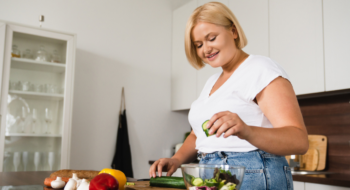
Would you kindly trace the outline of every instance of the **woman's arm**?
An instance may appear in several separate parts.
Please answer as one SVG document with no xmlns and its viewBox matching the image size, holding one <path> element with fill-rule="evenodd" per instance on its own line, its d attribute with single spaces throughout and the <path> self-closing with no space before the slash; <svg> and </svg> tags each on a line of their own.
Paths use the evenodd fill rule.
<svg viewBox="0 0 350 190">
<path fill-rule="evenodd" d="M 151 167 L 150 168 L 149 173 L 150 177 L 156 177 L 156 173 L 158 170 L 158 176 L 162 176 L 162 171 L 167 171 L 167 176 L 171 176 L 181 165 L 181 164 L 188 163 L 196 159 L 197 152 L 195 149 L 195 145 L 196 137 L 193 131 L 193 129 L 190 134 L 186 139 L 181 147 L 172 158 L 162 158 L 153 163 Z"/>
<path fill-rule="evenodd" d="M 248 126 L 241 120 L 237 114 L 229 112 L 221 112 L 214 115 L 208 123 L 208 127 L 212 128 L 209 133 L 213 134 L 216 130 L 219 137 L 224 131 L 225 133 L 224 137 L 235 135 L 242 139 L 245 139 L 253 145 L 260 149 L 270 153 L 279 155 L 302 154 L 306 153 L 308 149 L 308 135 L 305 127 L 300 109 L 294 92 L 291 83 L 287 80 L 281 77 L 278 77 L 256 96 L 257 102 L 259 106 L 274 128 L 267 128 Z"/>
</svg>

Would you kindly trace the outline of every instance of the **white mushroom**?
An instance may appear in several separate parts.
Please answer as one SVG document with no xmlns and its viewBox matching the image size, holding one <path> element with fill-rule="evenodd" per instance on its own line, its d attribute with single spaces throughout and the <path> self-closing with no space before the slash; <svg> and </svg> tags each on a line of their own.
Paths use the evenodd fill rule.
<svg viewBox="0 0 350 190">
<path fill-rule="evenodd" d="M 89 190 L 89 184 L 90 184 L 86 179 L 82 179 L 81 183 L 77 190 Z"/>
<path fill-rule="evenodd" d="M 71 178 L 70 178 L 64 189 L 65 190 L 76 190 L 76 186 L 77 184 L 76 180 L 75 180 Z"/>
<path fill-rule="evenodd" d="M 62 181 L 61 177 L 57 177 L 56 180 L 52 181 L 51 183 L 51 187 L 55 189 L 59 189 L 64 187 L 65 186 L 65 182 L 63 181 Z"/>
<path fill-rule="evenodd" d="M 79 187 L 82 181 L 83 180 L 79 179 L 76 173 L 73 173 L 73 174 L 72 178 L 77 182 L 76 187 L 77 189 Z"/>
</svg>

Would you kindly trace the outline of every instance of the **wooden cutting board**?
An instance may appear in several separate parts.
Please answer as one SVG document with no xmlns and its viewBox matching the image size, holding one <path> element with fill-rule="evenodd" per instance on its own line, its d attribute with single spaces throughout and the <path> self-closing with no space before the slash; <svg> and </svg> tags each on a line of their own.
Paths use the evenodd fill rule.
<svg viewBox="0 0 350 190">
<path fill-rule="evenodd" d="M 184 189 L 173 188 L 157 187 L 153 187 L 149 186 L 149 181 L 135 181 L 137 182 L 132 182 L 136 184 L 134 185 L 125 186 L 125 190 L 152 190 L 150 189 L 155 190 L 182 190 Z"/>
<path fill-rule="evenodd" d="M 327 144 L 327 137 L 323 135 L 310 135 L 308 136 L 309 144 L 309 149 L 306 154 L 302 155 L 301 156 L 301 165 L 300 170 L 313 171 L 320 171 L 325 169 L 326 164 Z M 296 157 L 295 161 L 299 161 L 299 157 L 297 154 Z M 286 156 L 286 158 L 289 164 L 289 162 L 290 156 Z"/>
</svg>

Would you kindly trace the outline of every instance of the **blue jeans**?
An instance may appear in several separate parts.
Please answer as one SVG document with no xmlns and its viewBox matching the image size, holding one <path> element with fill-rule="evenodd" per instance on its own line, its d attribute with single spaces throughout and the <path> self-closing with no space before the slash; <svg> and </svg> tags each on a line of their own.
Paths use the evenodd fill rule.
<svg viewBox="0 0 350 190">
<path fill-rule="evenodd" d="M 200 159 L 200 164 L 210 164 L 223 165 L 227 164 L 233 166 L 244 166 L 246 169 L 242 184 L 240 190 L 293 190 L 293 181 L 291 172 L 288 164 L 284 156 L 280 156 L 268 153 L 261 150 L 254 150 L 256 151 L 244 152 L 216 152 L 207 154 L 204 156 L 198 155 Z"/>
</svg>

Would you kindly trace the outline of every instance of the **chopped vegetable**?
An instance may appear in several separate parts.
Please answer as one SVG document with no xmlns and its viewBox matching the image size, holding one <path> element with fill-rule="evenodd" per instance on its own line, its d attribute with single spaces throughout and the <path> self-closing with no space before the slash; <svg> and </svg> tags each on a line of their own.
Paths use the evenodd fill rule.
<svg viewBox="0 0 350 190">
<path fill-rule="evenodd" d="M 236 188 L 236 184 L 232 183 L 228 183 L 221 188 L 219 189 L 222 190 L 234 190 Z"/>
<path fill-rule="evenodd" d="M 192 182 L 192 185 L 197 186 L 202 186 L 203 184 L 203 180 L 200 178 L 194 178 Z"/>
</svg>

